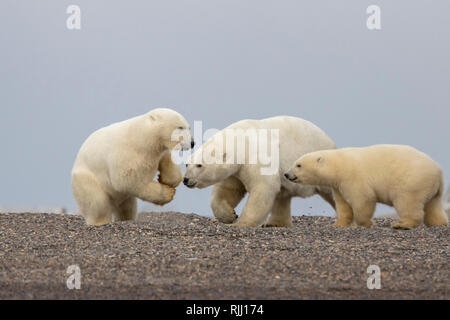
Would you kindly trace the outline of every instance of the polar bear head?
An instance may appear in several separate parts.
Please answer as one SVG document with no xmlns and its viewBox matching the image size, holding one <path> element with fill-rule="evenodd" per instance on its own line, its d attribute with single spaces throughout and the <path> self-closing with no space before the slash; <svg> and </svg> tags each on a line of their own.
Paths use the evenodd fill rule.
<svg viewBox="0 0 450 320">
<path fill-rule="evenodd" d="M 307 185 L 329 185 L 335 170 L 333 158 L 331 152 L 336 152 L 333 150 L 329 150 L 327 151 L 320 151 L 309 153 L 299 158 L 284 176 L 289 180 L 295 183 L 299 183 Z"/>
<path fill-rule="evenodd" d="M 186 164 L 186 170 L 183 182 L 188 188 L 204 188 L 222 181 L 226 179 L 237 172 L 240 166 L 229 159 L 227 159 L 226 153 L 216 148 L 214 142 L 210 141 L 203 145 L 191 155 Z"/>
<path fill-rule="evenodd" d="M 156 134 L 163 145 L 163 147 L 171 150 L 174 149 L 188 150 L 194 147 L 194 141 L 190 132 L 190 126 L 184 117 L 176 111 L 166 108 L 159 108 L 151 111 L 146 115 L 152 124 L 152 128 L 157 129 L 152 131 L 152 134 Z"/>
</svg>

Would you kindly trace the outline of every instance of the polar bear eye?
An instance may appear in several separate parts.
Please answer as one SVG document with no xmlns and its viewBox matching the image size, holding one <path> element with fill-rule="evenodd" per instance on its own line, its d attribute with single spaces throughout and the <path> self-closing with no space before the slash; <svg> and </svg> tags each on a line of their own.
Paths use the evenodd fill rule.
<svg viewBox="0 0 450 320">
<path fill-rule="evenodd" d="M 180 127 L 182 126 L 178 127 L 179 130 L 183 130 L 184 128 L 185 127 Z"/>
<path fill-rule="evenodd" d="M 203 166 L 201 164 L 197 164 L 196 167 L 201 168 Z"/>
<path fill-rule="evenodd" d="M 303 166 L 300 164 L 298 164 L 297 167 L 300 168 Z"/>
</svg>

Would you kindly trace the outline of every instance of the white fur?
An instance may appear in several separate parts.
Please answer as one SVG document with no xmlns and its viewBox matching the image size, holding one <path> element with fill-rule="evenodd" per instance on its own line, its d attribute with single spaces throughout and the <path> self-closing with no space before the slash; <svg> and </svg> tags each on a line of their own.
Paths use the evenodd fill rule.
<svg viewBox="0 0 450 320">
<path fill-rule="evenodd" d="M 299 118 L 284 116 L 280 116 L 261 120 L 242 120 L 231 125 L 218 133 L 199 148 L 191 157 L 192 164 L 188 164 L 185 177 L 189 181 L 187 185 L 192 187 L 203 188 L 214 184 L 212 193 L 211 206 L 215 216 L 220 222 L 231 223 L 236 226 L 260 226 L 266 222 L 266 226 L 291 226 L 290 202 L 292 197 L 309 197 L 315 194 L 319 194 L 325 199 L 334 205 L 330 189 L 311 186 L 298 185 L 287 180 L 283 175 L 295 159 L 309 152 L 319 150 L 336 148 L 334 142 L 320 129 L 310 122 Z M 261 168 L 266 166 L 259 164 L 250 164 L 248 145 L 246 150 L 245 163 L 241 164 L 206 164 L 203 160 L 206 150 L 211 149 L 212 145 L 218 142 L 213 138 L 224 134 L 225 129 L 270 129 L 279 129 L 279 150 L 280 154 L 279 165 L 274 174 L 268 175 L 261 174 Z M 238 221 L 234 210 L 248 191 L 249 198 Z M 197 166 L 202 163 L 202 167 Z"/>
<path fill-rule="evenodd" d="M 395 145 L 377 145 L 364 148 L 347 148 L 336 150 L 321 151 L 310 153 L 298 159 L 287 173 L 290 179 L 299 183 L 324 186 L 332 188 L 337 210 L 337 217 L 336 226 L 348 226 L 354 221 L 360 226 L 370 227 L 372 223 L 371 219 L 377 202 L 396 207 L 400 220 L 392 224 L 394 228 L 403 229 L 413 229 L 423 222 L 428 226 L 448 225 L 447 219 L 441 204 L 444 185 L 442 171 L 438 164 L 425 154 L 409 146 Z"/>
<path fill-rule="evenodd" d="M 185 149 L 190 148 L 191 138 L 187 121 L 178 113 L 169 109 L 160 108 L 153 110 L 146 114 L 99 129 L 89 136 L 80 149 L 72 171 L 72 190 L 81 212 L 89 225 L 99 225 L 111 222 L 114 217 L 115 221 L 136 219 L 137 210 L 137 198 L 160 205 L 164 205 L 172 200 L 175 192 L 175 187 L 182 181 L 182 175 L 180 167 L 172 162 L 170 151 L 180 145 Z M 159 182 L 153 181 L 156 171 L 160 171 Z"/>
</svg>

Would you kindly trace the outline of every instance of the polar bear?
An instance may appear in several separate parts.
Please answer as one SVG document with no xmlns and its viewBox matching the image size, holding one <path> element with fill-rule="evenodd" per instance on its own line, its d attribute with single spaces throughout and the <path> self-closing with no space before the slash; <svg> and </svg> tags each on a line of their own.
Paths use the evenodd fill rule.
<svg viewBox="0 0 450 320">
<path fill-rule="evenodd" d="M 189 124 L 182 115 L 170 109 L 158 108 L 140 116 L 99 129 L 89 136 L 80 149 L 74 164 L 72 172 L 72 190 L 79 208 L 89 225 L 102 225 L 113 221 L 135 220 L 137 212 L 137 198 L 159 205 L 164 205 L 173 199 L 176 187 L 182 180 L 181 168 L 172 161 L 171 152 L 175 147 L 184 150 L 192 148 L 194 144 L 190 132 Z M 158 182 L 153 181 L 156 171 L 160 172 Z"/>
<path fill-rule="evenodd" d="M 353 220 L 360 226 L 370 227 L 377 202 L 395 207 L 400 219 L 391 225 L 396 229 L 412 229 L 418 226 L 423 222 L 428 226 L 445 226 L 448 222 L 442 207 L 441 201 L 444 185 L 442 171 L 438 164 L 425 154 L 409 146 L 397 145 L 376 145 L 363 148 L 347 148 L 336 150 L 314 152 L 299 158 L 285 175 L 288 179 L 297 183 L 331 187 L 336 204 L 337 214 L 336 226 L 349 226 Z"/>
<path fill-rule="evenodd" d="M 214 184 L 211 200 L 211 207 L 215 217 L 221 222 L 238 226 L 256 227 L 260 225 L 278 227 L 288 227 L 292 226 L 290 209 L 292 196 L 305 198 L 317 194 L 334 206 L 331 189 L 325 187 L 300 185 L 291 182 L 284 178 L 283 174 L 289 167 L 292 162 L 300 156 L 313 151 L 336 148 L 335 144 L 324 132 L 311 122 L 299 118 L 287 116 L 279 116 L 260 120 L 244 120 L 234 123 L 218 133 L 206 142 L 192 154 L 186 166 L 186 171 L 183 182 L 188 188 L 204 188 Z M 248 191 L 249 197 L 242 213 L 238 219 L 234 210 Z M 271 159 L 263 159 L 265 155 Z"/>
</svg>

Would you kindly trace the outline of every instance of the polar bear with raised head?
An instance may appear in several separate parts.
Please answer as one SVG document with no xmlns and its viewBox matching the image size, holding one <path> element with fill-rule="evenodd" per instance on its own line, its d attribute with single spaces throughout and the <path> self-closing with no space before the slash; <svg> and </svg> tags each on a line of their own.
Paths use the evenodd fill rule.
<svg viewBox="0 0 450 320">
<path fill-rule="evenodd" d="M 400 219 L 392 224 L 393 229 L 411 229 L 417 227 L 423 222 L 428 226 L 445 226 L 449 223 L 443 210 L 441 201 L 444 187 L 442 171 L 438 164 L 425 154 L 409 146 L 397 145 L 376 145 L 363 148 L 347 148 L 335 150 L 313 152 L 302 157 L 296 161 L 286 175 L 289 180 L 302 185 L 317 185 L 332 188 L 334 198 L 336 203 L 337 215 L 335 226 L 349 226 L 354 220 L 359 226 L 370 227 L 377 202 L 395 207 Z"/>
<path fill-rule="evenodd" d="M 175 188 L 182 180 L 182 173 L 180 167 L 171 160 L 171 151 L 175 148 L 186 150 L 192 148 L 194 143 L 191 136 L 189 124 L 183 116 L 173 110 L 164 108 L 158 108 L 140 116 L 99 129 L 89 136 L 80 149 L 74 164 L 72 172 L 72 190 L 80 211 L 89 225 L 102 225 L 112 221 L 135 220 L 137 213 L 137 198 L 159 205 L 164 205 L 173 199 L 175 192 Z M 158 170 L 160 174 L 157 182 L 153 180 Z"/>
<path fill-rule="evenodd" d="M 283 175 L 295 159 L 307 153 L 318 150 L 335 149 L 335 143 L 320 129 L 310 122 L 299 118 L 286 116 L 280 116 L 260 120 L 242 120 L 231 125 L 218 133 L 206 142 L 192 154 L 188 162 L 184 179 L 184 184 L 190 188 L 203 188 L 214 185 L 212 192 L 211 205 L 214 216 L 223 223 L 231 223 L 235 226 L 244 226 L 255 227 L 263 225 L 267 226 L 288 227 L 292 226 L 290 209 L 292 196 L 305 198 L 317 194 L 334 206 L 331 189 L 324 187 L 299 185 L 287 180 Z M 242 213 L 238 219 L 234 209 L 248 192 L 249 196 Z"/>
</svg>

